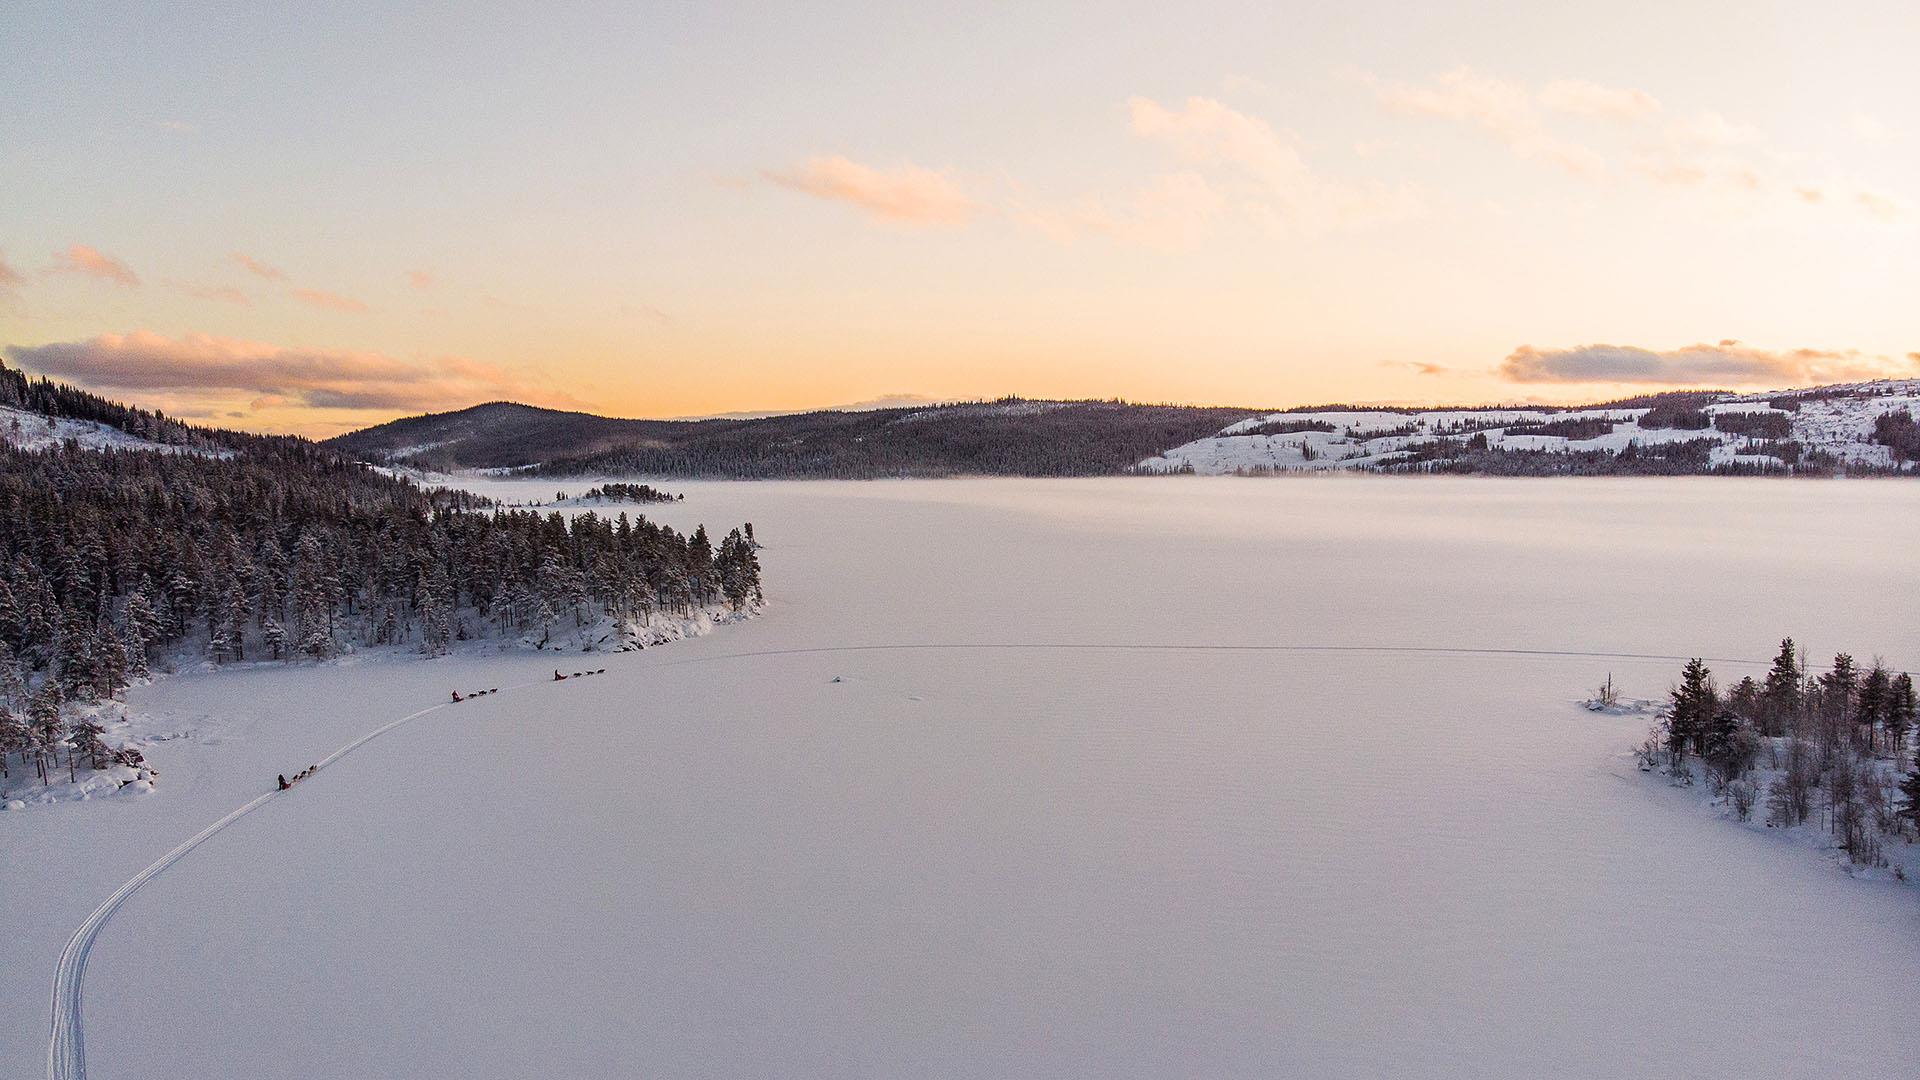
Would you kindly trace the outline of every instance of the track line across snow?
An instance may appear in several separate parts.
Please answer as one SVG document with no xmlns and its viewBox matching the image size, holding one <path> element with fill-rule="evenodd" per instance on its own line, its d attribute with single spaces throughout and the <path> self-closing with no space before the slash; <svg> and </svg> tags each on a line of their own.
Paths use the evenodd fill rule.
<svg viewBox="0 0 1920 1080">
<path fill-rule="evenodd" d="M 955 651 L 1014 650 L 1349 653 L 1608 659 L 1628 661 L 1686 662 L 1690 657 L 1674 655 L 1539 649 L 1398 646 L 1165 643 L 1026 643 L 906 643 L 805 647 L 728 653 L 671 661 L 661 666 L 778 656 L 881 651 L 951 650 Z M 222 817 L 153 862 L 110 895 L 75 931 L 59 957 L 52 988 L 48 1080 L 85 1080 L 86 1070 L 81 1014 L 82 985 L 87 959 L 100 931 L 129 896 L 195 848 L 260 807 L 287 794 L 292 789 L 268 791 Z M 396 719 L 360 736 L 318 761 L 316 773 L 393 729 L 453 704 L 442 702 Z M 1730 658 L 1703 658 L 1721 664 L 1764 665 L 1768 661 Z M 511 691 L 542 685 L 543 681 L 502 688 Z"/>
<path fill-rule="evenodd" d="M 83 1028 L 81 1021 L 82 982 L 88 957 L 100 931 L 123 902 L 147 882 L 207 840 L 265 804 L 289 793 L 294 788 L 270 790 L 232 811 L 159 858 L 113 892 L 75 931 L 59 957 L 52 988 L 48 1072 L 49 1080 L 85 1080 L 86 1072 Z M 362 735 L 318 761 L 315 773 L 392 729 L 453 704 L 444 701 L 399 718 Z"/>
</svg>

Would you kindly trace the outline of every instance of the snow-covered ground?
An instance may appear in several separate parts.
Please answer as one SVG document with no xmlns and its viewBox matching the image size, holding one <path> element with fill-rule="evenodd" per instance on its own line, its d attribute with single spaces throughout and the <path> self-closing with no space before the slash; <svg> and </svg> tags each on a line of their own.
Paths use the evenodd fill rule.
<svg viewBox="0 0 1920 1080">
<path fill-rule="evenodd" d="M 1712 439 L 1711 464 L 1779 467 L 1780 459 L 1764 452 L 1764 441 L 1715 429 L 1699 430 L 1641 427 L 1646 408 L 1554 411 L 1513 409 L 1277 413 L 1252 417 L 1224 428 L 1218 434 L 1178 446 L 1138 464 L 1146 472 L 1188 471 L 1204 475 L 1369 469 L 1401 461 L 1411 447 L 1434 442 L 1463 443 L 1480 434 L 1494 450 L 1603 451 L 1616 454 L 1630 445 Z M 1821 394 L 1731 395 L 1704 410 L 1710 413 L 1780 413 L 1791 418 L 1791 439 L 1807 450 L 1828 452 L 1850 462 L 1883 467 L 1894 464 L 1888 448 L 1870 441 L 1875 419 L 1887 411 L 1920 411 L 1920 379 L 1821 388 Z M 1512 426 L 1589 418 L 1611 424 L 1611 431 L 1587 438 L 1509 432 Z M 1261 433 L 1263 428 L 1316 422 L 1334 430 Z M 1797 396 L 1802 403 L 1796 412 L 1775 408 L 1770 400 Z"/>
<path fill-rule="evenodd" d="M 185 838 L 358 736 L 476 685 L 504 689 L 399 726 L 208 839 L 128 898 L 94 943 L 84 989 L 89 1076 L 300 1077 L 755 1076 L 1894 1077 L 1920 1058 L 1910 999 L 1920 965 L 1914 886 L 1849 878 L 1820 854 L 1700 812 L 1696 795 L 1648 783 L 1631 758 L 1647 717 L 1591 714 L 1571 702 L 1611 672 L 1629 697 L 1660 697 L 1684 655 L 1765 660 L 1781 635 L 1909 666 L 1920 490 L 1900 482 L 1372 480 L 1303 485 L 1105 480 L 681 485 L 687 500 L 648 511 L 673 525 L 754 521 L 772 598 L 762 617 L 694 640 L 594 660 L 607 675 L 551 684 L 553 654 L 509 652 L 191 673 L 134 691 L 132 708 L 180 735 L 147 748 L 164 781 L 149 795 L 0 813 L 9 873 L 0 912 L 0 1073 L 32 1077 L 45 1066 L 48 986 L 67 936 L 118 886 Z M 544 481 L 478 485 L 509 500 L 551 495 Z"/>
</svg>

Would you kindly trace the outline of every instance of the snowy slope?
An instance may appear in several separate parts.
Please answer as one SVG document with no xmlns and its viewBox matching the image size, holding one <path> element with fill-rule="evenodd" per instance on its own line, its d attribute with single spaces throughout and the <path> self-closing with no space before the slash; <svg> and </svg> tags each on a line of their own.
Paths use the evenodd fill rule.
<svg viewBox="0 0 1920 1080">
<path fill-rule="evenodd" d="M 1611 670 L 1628 695 L 1660 696 L 1675 662 L 1587 652 L 1768 657 L 1778 633 L 1860 654 L 1910 648 L 1906 608 L 1860 600 L 1920 591 L 1908 539 L 1920 525 L 1920 487 L 1649 480 L 1631 485 L 1438 479 L 1262 488 L 1222 482 L 994 481 L 690 486 L 661 521 L 755 520 L 776 595 L 766 616 L 708 637 L 596 660 L 608 674 L 554 685 L 550 652 L 271 667 L 184 676 L 134 691 L 134 705 L 191 733 L 150 750 L 166 779 L 151 795 L 0 815 L 11 871 L 0 927 L 0 1075 L 44 1073 L 49 986 L 69 935 L 125 881 L 292 770 L 468 686 L 520 688 L 418 715 L 209 837 L 130 895 L 92 941 L 83 996 L 91 1077 L 379 1077 L 1304 1076 L 1344 1079 L 1907 1076 L 1920 1048 L 1909 1002 L 1920 965 L 1914 887 L 1849 878 L 1821 855 L 1700 813 L 1694 796 L 1649 786 L 1629 755 L 1646 717 L 1590 715 L 1569 702 Z M 506 501 L 551 495 L 544 483 L 484 485 Z"/>
<path fill-rule="evenodd" d="M 30 450 L 43 450 L 59 446 L 70 440 L 87 449 L 109 449 L 155 451 L 171 453 L 191 452 L 187 448 L 154 442 L 104 424 L 88 421 L 49 417 L 7 406 L 0 406 L 0 438 L 17 447 Z"/>
<path fill-rule="evenodd" d="M 1648 409 L 1515 409 L 1279 413 L 1250 417 L 1212 436 L 1173 448 L 1138 464 L 1142 473 L 1189 471 L 1207 475 L 1276 472 L 1379 469 L 1405 460 L 1411 448 L 1440 442 L 1462 452 L 1477 433 L 1493 449 L 1542 451 L 1603 451 L 1614 455 L 1634 443 L 1642 445 L 1712 439 L 1711 466 L 1742 465 L 1783 468 L 1782 459 L 1766 452 L 1765 441 L 1713 429 L 1699 430 L 1642 427 Z M 1791 420 L 1791 439 L 1804 450 L 1828 453 L 1847 462 L 1884 468 L 1894 465 L 1888 448 L 1870 442 L 1874 419 L 1888 411 L 1920 411 L 1920 380 L 1900 380 L 1743 396 L 1727 395 L 1704 410 L 1709 413 L 1781 413 Z M 1613 430 L 1589 439 L 1508 432 L 1514 426 L 1584 418 L 1610 422 Z M 1333 432 L 1257 433 L 1263 427 L 1315 422 L 1331 425 Z M 1795 399 L 1799 409 L 1790 412 L 1770 402 Z"/>
</svg>

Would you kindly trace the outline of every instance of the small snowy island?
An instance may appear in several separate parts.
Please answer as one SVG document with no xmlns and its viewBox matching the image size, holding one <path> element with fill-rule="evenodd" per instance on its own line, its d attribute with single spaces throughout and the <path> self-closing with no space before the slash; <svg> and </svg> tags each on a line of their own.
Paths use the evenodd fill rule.
<svg viewBox="0 0 1920 1080">
<path fill-rule="evenodd" d="M 1656 710 L 1658 720 L 1636 753 L 1641 771 L 1663 776 L 1676 786 L 1705 790 L 1709 804 L 1740 823 L 1781 831 L 1810 846 L 1837 852 L 1853 873 L 1910 880 L 1920 868 L 1920 747 L 1908 748 L 1916 719 L 1916 693 L 1911 673 L 1890 670 L 1877 660 L 1863 669 L 1848 653 L 1837 654 L 1826 672 L 1812 675 L 1804 652 L 1787 638 L 1761 681 L 1747 676 L 1723 693 L 1703 659 L 1688 661 L 1666 704 L 1622 702 L 1609 681 L 1587 705 L 1595 711 Z"/>
</svg>

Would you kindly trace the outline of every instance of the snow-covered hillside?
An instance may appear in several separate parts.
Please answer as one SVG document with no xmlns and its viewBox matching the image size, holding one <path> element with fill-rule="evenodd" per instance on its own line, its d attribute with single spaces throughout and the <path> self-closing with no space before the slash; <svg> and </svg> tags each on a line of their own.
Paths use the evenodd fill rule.
<svg viewBox="0 0 1920 1080">
<path fill-rule="evenodd" d="M 87 449 L 145 450 L 172 453 L 189 452 L 187 448 L 150 441 L 105 424 L 89 421 L 50 417 L 9 406 L 0 406 L 0 438 L 14 446 L 29 450 L 44 450 L 72 441 Z"/>
<path fill-rule="evenodd" d="M 1661 448 L 1707 440 L 1711 445 L 1688 472 L 1741 466 L 1759 470 L 1791 470 L 1815 463 L 1828 472 L 1836 465 L 1913 470 L 1915 462 L 1896 463 L 1889 448 L 1871 441 L 1875 419 L 1889 412 L 1920 411 L 1920 380 L 1899 380 L 1750 395 L 1719 395 L 1699 406 L 1714 421 L 1710 428 L 1653 426 L 1647 422 L 1651 408 L 1509 409 L 1287 412 L 1255 416 L 1141 462 L 1137 471 L 1224 474 L 1335 470 L 1379 470 L 1425 462 L 1454 463 L 1478 450 L 1554 454 L 1600 453 L 1615 458 L 1626 451 L 1662 454 Z M 1761 426 L 1717 419 L 1727 414 L 1744 417 L 1778 415 L 1785 423 L 1781 434 L 1754 434 Z"/>
</svg>

